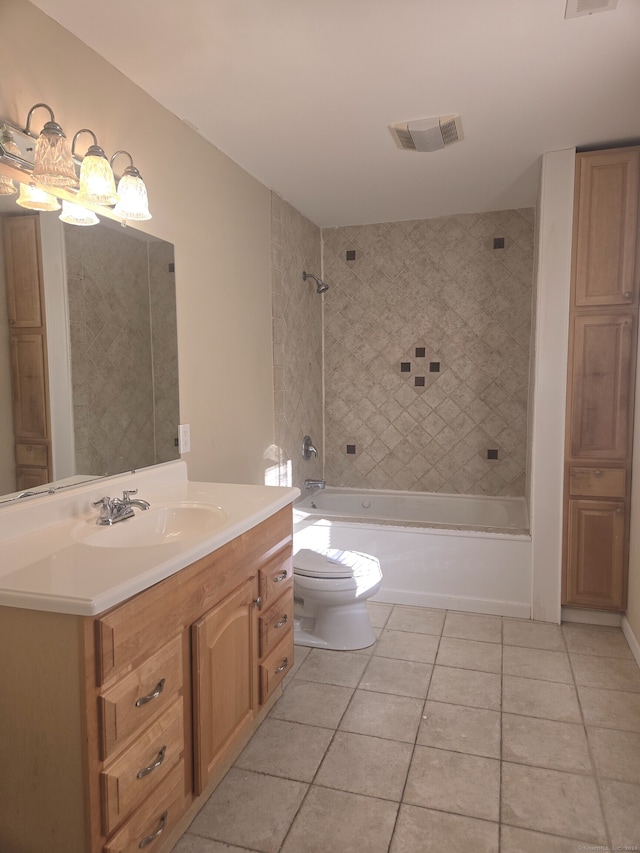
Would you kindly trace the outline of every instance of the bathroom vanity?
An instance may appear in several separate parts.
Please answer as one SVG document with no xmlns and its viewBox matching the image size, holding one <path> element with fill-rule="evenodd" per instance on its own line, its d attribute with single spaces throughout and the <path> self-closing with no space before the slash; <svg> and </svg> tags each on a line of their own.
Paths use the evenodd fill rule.
<svg viewBox="0 0 640 853">
<path fill-rule="evenodd" d="M 3 561 L 0 577 L 1 692 L 0 697 L 0 848 L 3 852 L 128 853 L 142 849 L 167 853 L 204 803 L 277 698 L 293 659 L 292 503 L 297 489 L 188 483 L 183 462 L 74 489 L 73 495 L 51 495 L 32 500 L 33 507 L 3 507 L 0 513 Z M 136 486 L 152 508 L 112 527 L 98 528 L 89 501 Z M 15 536 L 9 539 L 3 513 L 8 513 Z M 29 533 L 29 510 L 41 520 Z"/>
</svg>

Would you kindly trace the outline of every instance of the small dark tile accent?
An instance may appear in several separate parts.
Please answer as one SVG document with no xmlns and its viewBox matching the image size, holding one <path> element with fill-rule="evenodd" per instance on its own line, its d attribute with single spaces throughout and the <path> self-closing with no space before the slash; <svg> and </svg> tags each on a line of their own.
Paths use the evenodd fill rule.
<svg viewBox="0 0 640 853">
<path fill-rule="evenodd" d="M 497 237 L 493 239 L 493 248 L 496 249 L 503 249 L 505 246 L 505 238 L 503 237 Z"/>
<path fill-rule="evenodd" d="M 347 454 L 356 454 L 356 445 L 354 444 L 347 444 L 346 446 L 346 450 Z"/>
<path fill-rule="evenodd" d="M 429 371 L 433 373 L 440 372 L 440 362 L 430 362 L 429 367 Z"/>
<path fill-rule="evenodd" d="M 425 386 L 425 377 L 423 376 L 416 376 L 415 379 L 415 386 Z"/>
<path fill-rule="evenodd" d="M 487 459 L 492 460 L 497 460 L 498 458 L 498 450 L 496 449 L 488 449 L 487 452 Z"/>
<path fill-rule="evenodd" d="M 418 358 L 424 358 L 426 354 L 426 349 L 423 347 L 416 347 L 415 350 L 415 357 Z"/>
<path fill-rule="evenodd" d="M 174 273 L 175 271 L 175 264 L 173 263 L 169 263 L 168 266 L 168 270 L 170 273 Z"/>
<path fill-rule="evenodd" d="M 356 259 L 356 250 L 346 250 L 346 260 L 349 261 L 355 261 Z"/>
<path fill-rule="evenodd" d="M 410 362 L 401 362 L 400 367 L 401 372 L 410 372 L 411 368 L 411 366 Z"/>
</svg>

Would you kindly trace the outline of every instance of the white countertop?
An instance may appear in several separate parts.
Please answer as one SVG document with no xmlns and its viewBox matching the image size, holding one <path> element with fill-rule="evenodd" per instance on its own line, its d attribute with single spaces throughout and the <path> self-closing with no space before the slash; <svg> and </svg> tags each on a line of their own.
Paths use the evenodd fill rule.
<svg viewBox="0 0 640 853">
<path fill-rule="evenodd" d="M 186 463 L 176 462 L 89 483 L 66 492 L 40 496 L 0 506 L 0 605 L 80 615 L 95 615 L 170 576 L 255 526 L 295 500 L 300 493 L 297 488 L 191 482 L 186 480 Z M 225 517 L 221 525 L 205 533 L 174 541 L 140 547 L 98 547 L 83 542 L 74 534 L 85 525 L 91 526 L 98 513 L 90 504 L 104 495 L 120 496 L 123 490 L 139 488 L 137 497 L 149 501 L 151 507 L 180 504 L 194 504 L 222 509 Z M 111 528 L 86 528 L 117 533 L 115 525 Z M 136 525 L 135 519 L 118 523 Z"/>
</svg>

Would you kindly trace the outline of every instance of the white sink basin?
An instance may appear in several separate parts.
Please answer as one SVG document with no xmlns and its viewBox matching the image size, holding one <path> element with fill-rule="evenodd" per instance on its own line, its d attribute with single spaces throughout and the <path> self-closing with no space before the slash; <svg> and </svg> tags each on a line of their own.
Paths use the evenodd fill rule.
<svg viewBox="0 0 640 853">
<path fill-rule="evenodd" d="M 80 523 L 73 528 L 72 535 L 77 542 L 93 547 L 118 548 L 144 547 L 200 538 L 222 526 L 229 516 L 222 508 L 197 503 L 183 503 L 152 508 L 145 511 L 136 508 L 134 517 L 106 526 L 97 526 L 93 519 Z"/>
</svg>

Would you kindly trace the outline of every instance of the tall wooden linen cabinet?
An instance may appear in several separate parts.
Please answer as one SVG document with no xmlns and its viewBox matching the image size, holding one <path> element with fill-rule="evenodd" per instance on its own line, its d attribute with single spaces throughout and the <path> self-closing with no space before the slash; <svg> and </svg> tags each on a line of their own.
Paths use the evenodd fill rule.
<svg viewBox="0 0 640 853">
<path fill-rule="evenodd" d="M 5 262 L 8 317 L 10 333 L 10 355 L 17 491 L 34 488 L 52 481 L 50 422 L 46 327 L 39 223 L 38 215 L 5 216 L 2 221 Z"/>
<path fill-rule="evenodd" d="M 640 247 L 638 213 L 640 189 L 640 146 L 577 153 L 574 209 L 564 479 L 563 574 L 563 605 L 620 611 L 626 608 L 630 513 L 631 472 L 640 267 Z"/>
</svg>

